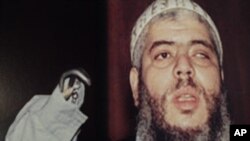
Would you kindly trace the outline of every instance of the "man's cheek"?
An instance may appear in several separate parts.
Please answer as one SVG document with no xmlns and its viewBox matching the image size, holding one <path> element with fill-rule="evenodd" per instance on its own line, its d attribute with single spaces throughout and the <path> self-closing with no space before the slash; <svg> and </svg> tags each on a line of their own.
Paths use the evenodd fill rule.
<svg viewBox="0 0 250 141">
<path fill-rule="evenodd" d="M 146 85 L 150 95 L 156 100 L 160 102 L 158 103 L 163 103 L 161 104 L 165 103 L 164 100 L 165 99 L 166 99 L 167 94 L 166 94 L 171 88 L 171 86 L 167 83 L 169 82 L 159 81 L 160 80 L 156 81 L 152 80 L 149 85 Z"/>
<path fill-rule="evenodd" d="M 204 88 L 206 94 L 211 95 L 219 93 L 220 89 L 220 76 L 218 71 L 214 69 L 210 70 L 212 71 L 208 70 L 203 70 L 203 74 L 202 71 L 197 71 L 197 76 L 196 78 L 197 84 L 198 82 L 200 86 Z M 200 72 L 202 73 L 199 73 Z"/>
<path fill-rule="evenodd" d="M 157 100 L 160 100 L 164 98 L 165 97 L 167 92 L 171 89 L 173 89 L 176 84 L 176 80 L 172 79 L 172 77 L 168 75 L 168 73 L 160 71 L 153 71 L 155 72 L 150 71 L 146 71 L 144 74 L 143 80 L 146 86 L 146 87 L 151 95 L 152 96 L 158 96 L 154 98 Z"/>
</svg>

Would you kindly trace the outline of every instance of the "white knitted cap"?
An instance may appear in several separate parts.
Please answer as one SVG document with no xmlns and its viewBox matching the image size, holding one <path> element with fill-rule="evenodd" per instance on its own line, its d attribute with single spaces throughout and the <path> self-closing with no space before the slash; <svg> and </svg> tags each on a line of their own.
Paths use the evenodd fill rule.
<svg viewBox="0 0 250 141">
<path fill-rule="evenodd" d="M 132 31 L 131 38 L 130 48 L 132 65 L 138 67 L 140 63 L 140 57 L 137 56 L 141 55 L 138 53 L 143 49 L 136 46 L 136 45 L 141 34 L 147 24 L 155 17 L 160 14 L 164 12 L 165 14 L 168 10 L 170 11 L 173 9 L 184 9 L 192 11 L 198 14 L 205 19 L 211 28 L 214 33 L 212 36 L 213 36 L 215 43 L 215 50 L 217 51 L 219 59 L 220 64 L 222 67 L 223 57 L 223 52 L 221 40 L 217 29 L 214 23 L 210 17 L 199 5 L 195 3 L 191 0 L 156 0 L 146 9 L 138 19 L 135 24 Z"/>
</svg>

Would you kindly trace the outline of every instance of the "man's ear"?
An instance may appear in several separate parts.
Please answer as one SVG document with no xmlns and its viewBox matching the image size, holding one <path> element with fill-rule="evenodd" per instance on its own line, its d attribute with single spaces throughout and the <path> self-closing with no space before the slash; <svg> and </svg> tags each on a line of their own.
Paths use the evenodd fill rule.
<svg viewBox="0 0 250 141">
<path fill-rule="evenodd" d="M 130 84 L 132 92 L 133 100 L 134 98 L 134 103 L 136 107 L 139 105 L 139 94 L 138 90 L 139 76 L 138 71 L 134 66 L 132 69 L 131 67 L 130 74 L 130 78 L 129 76 L 130 80 Z"/>
<path fill-rule="evenodd" d="M 221 70 L 221 78 L 223 82 L 224 80 L 224 73 L 222 69 Z"/>
</svg>

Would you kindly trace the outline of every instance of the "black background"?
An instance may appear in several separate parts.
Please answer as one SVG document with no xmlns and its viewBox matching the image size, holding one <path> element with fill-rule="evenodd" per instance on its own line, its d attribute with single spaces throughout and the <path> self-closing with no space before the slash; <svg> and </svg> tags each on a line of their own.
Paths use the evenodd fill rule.
<svg viewBox="0 0 250 141">
<path fill-rule="evenodd" d="M 82 109 L 89 118 L 82 128 L 83 132 L 80 136 L 80 140 L 83 138 L 91 140 L 100 140 L 106 137 L 105 123 L 106 111 L 105 107 L 106 95 L 104 79 L 105 79 L 105 52 L 106 48 L 105 13 L 106 4 L 105 1 L 77 0 L 1 0 L 0 15 L 0 140 L 3 141 L 8 128 L 13 121 L 17 113 L 28 100 L 35 94 L 50 94 L 56 86 L 62 73 L 69 69 L 82 67 L 90 74 L 93 84 L 87 91 L 85 102 Z"/>
</svg>

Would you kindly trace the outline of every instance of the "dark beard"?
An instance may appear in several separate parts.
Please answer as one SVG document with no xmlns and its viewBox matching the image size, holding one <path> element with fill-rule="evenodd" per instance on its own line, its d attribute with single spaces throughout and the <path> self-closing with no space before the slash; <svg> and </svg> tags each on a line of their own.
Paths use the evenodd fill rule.
<svg viewBox="0 0 250 141">
<path fill-rule="evenodd" d="M 178 127 L 174 127 L 165 122 L 163 118 L 163 107 L 157 101 L 150 97 L 149 93 L 145 86 L 141 81 L 139 86 L 140 94 L 140 103 L 139 108 L 137 136 L 137 141 L 166 141 L 164 140 L 171 141 L 212 141 L 229 140 L 229 126 L 230 122 L 226 106 L 225 97 L 225 93 L 224 95 L 222 91 L 219 97 L 213 97 L 211 101 L 207 98 L 209 97 L 205 97 L 207 103 L 211 102 L 208 107 L 209 114 L 208 121 L 202 128 L 196 129 L 182 129 Z M 194 83 L 189 83 L 192 84 Z"/>
</svg>

